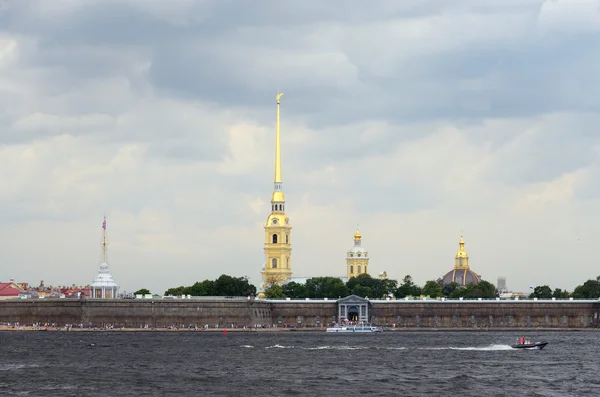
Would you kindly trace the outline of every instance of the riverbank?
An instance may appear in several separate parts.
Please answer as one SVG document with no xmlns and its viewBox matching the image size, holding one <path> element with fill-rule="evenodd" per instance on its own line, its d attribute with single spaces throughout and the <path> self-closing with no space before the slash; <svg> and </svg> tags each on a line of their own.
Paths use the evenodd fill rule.
<svg viewBox="0 0 600 397">
<path fill-rule="evenodd" d="M 73 328 L 67 329 L 63 327 L 52 328 L 24 326 L 22 327 L 0 327 L 0 332 L 186 332 L 201 333 L 205 332 L 214 333 L 251 333 L 255 332 L 266 333 L 295 332 L 325 332 L 327 327 L 311 328 L 220 328 L 197 329 L 179 328 L 114 328 L 110 329 L 98 328 Z M 415 327 L 396 328 L 388 327 L 390 328 L 384 328 L 384 332 L 428 332 L 433 333 L 456 332 L 465 332 L 469 333 L 478 332 L 510 332 L 514 333 L 551 332 L 600 332 L 600 328 L 535 328 L 531 327 L 525 328 L 422 328 Z"/>
</svg>

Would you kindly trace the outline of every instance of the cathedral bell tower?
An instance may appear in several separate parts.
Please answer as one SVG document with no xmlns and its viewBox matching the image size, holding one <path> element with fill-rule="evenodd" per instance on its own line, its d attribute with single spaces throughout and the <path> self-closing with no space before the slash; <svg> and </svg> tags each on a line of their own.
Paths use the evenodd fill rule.
<svg viewBox="0 0 600 397">
<path fill-rule="evenodd" d="M 265 224 L 265 240 L 264 249 L 266 261 L 261 273 L 262 277 L 262 288 L 267 288 L 270 284 L 277 283 L 282 283 L 290 279 L 292 274 L 291 267 L 291 226 L 285 212 L 285 198 L 282 189 L 280 142 L 280 99 L 283 93 L 278 93 L 276 97 L 277 110 L 276 117 L 276 141 L 275 164 L 274 190 L 272 194 L 271 203 L 271 213 L 268 217 Z"/>
<path fill-rule="evenodd" d="M 362 236 L 357 227 L 356 232 L 354 236 L 354 246 L 351 250 L 347 252 L 347 256 L 346 260 L 347 264 L 347 278 L 348 280 L 361 274 L 368 274 L 368 266 L 369 260 L 368 253 L 362 246 L 361 239 L 362 241 Z"/>
</svg>

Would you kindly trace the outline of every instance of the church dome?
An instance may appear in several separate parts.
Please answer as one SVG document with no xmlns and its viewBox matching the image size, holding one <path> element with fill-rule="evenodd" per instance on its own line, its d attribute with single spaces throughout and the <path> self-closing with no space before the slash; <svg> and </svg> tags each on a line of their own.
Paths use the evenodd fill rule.
<svg viewBox="0 0 600 397">
<path fill-rule="evenodd" d="M 446 285 L 455 282 L 461 286 L 465 286 L 472 283 L 477 285 L 481 280 L 480 276 L 473 271 L 469 269 L 453 269 L 442 277 L 442 284 Z"/>
<path fill-rule="evenodd" d="M 472 283 L 477 285 L 481 279 L 479 275 L 470 269 L 469 264 L 469 257 L 465 249 L 465 243 L 462 235 L 459 242 L 459 249 L 456 254 L 454 268 L 442 277 L 442 284 L 446 285 L 455 282 L 461 286 L 465 286 Z"/>
</svg>

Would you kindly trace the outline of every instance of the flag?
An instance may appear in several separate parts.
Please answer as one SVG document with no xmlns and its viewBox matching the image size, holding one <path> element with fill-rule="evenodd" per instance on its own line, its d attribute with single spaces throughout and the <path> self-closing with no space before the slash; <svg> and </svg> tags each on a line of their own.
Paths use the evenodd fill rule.
<svg viewBox="0 0 600 397">
<path fill-rule="evenodd" d="M 102 227 L 105 231 L 106 229 L 106 220 L 105 218 L 102 224 Z"/>
</svg>

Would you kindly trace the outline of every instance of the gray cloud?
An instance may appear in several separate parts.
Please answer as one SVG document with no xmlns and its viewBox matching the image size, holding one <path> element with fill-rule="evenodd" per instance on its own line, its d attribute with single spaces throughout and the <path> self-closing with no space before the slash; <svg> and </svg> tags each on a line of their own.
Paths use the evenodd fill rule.
<svg viewBox="0 0 600 397">
<path fill-rule="evenodd" d="M 492 280 L 498 269 L 514 281 L 537 277 L 536 268 L 524 269 L 497 249 L 498 240 L 511 233 L 515 251 L 547 266 L 562 258 L 546 240 L 528 242 L 552 226 L 558 238 L 572 232 L 574 225 L 590 240 L 600 237 L 600 230 L 587 222 L 597 206 L 599 85 L 600 37 L 592 11 L 569 11 L 567 1 L 481 0 L 348 2 L 240 1 L 47 1 L 9 2 L 0 15 L 0 132 L 0 171 L 12 177 L 0 181 L 0 217 L 7 225 L 3 241 L 15 237 L 20 243 L 1 247 L 0 260 L 14 264 L 11 277 L 39 279 L 48 255 L 22 252 L 26 239 L 60 258 L 56 274 L 64 271 L 79 282 L 95 273 L 96 234 L 77 231 L 95 224 L 105 210 L 110 213 L 115 277 L 130 289 L 136 287 L 145 268 L 154 271 L 143 283 L 159 292 L 172 285 L 218 276 L 223 271 L 250 275 L 256 284 L 262 260 L 262 223 L 267 215 L 273 172 L 274 98 L 277 88 L 282 89 L 282 137 L 285 191 L 294 228 L 294 262 L 299 275 L 339 274 L 345 252 L 357 221 L 365 228 L 377 269 L 386 268 L 394 278 L 411 272 L 419 282 L 439 276 L 451 265 L 459 230 L 469 230 L 479 270 Z M 569 288 L 595 273 L 589 264 L 569 278 L 543 281 Z M 77 262 L 54 248 L 76 244 Z M 398 240 L 407 258 L 420 258 L 398 265 Z M 582 259 L 594 257 L 592 248 L 581 248 Z M 81 258 L 88 258 L 91 267 L 81 268 Z M 171 276 L 160 273 L 167 261 Z"/>
</svg>

